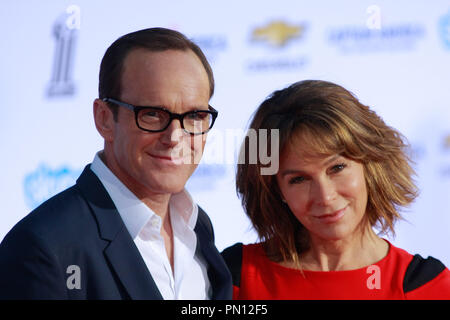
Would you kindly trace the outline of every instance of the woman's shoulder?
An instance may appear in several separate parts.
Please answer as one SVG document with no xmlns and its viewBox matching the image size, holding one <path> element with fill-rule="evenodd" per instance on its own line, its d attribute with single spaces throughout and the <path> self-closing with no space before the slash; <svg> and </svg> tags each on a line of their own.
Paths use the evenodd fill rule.
<svg viewBox="0 0 450 320">
<path fill-rule="evenodd" d="M 243 262 L 250 263 L 255 259 L 262 258 L 264 257 L 264 251 L 263 247 L 261 243 L 255 243 L 249 244 L 237 243 L 231 246 L 230 246 L 223 250 L 221 254 L 225 261 L 232 275 L 234 284 L 239 286 L 241 273 Z"/>
<path fill-rule="evenodd" d="M 450 271 L 441 261 L 431 256 L 425 258 L 418 254 L 412 254 L 405 250 L 390 244 L 393 256 L 395 256 L 395 264 L 398 268 L 399 265 L 404 265 L 403 273 L 403 291 L 407 298 L 420 299 L 437 299 L 441 298 L 448 299 L 450 298 Z"/>
<path fill-rule="evenodd" d="M 230 269 L 233 267 L 240 266 L 242 262 L 242 249 L 244 245 L 240 242 L 235 244 L 224 249 L 221 253 L 222 256 Z"/>
<path fill-rule="evenodd" d="M 242 262 L 242 258 L 243 254 L 248 255 L 260 254 L 264 252 L 263 248 L 262 243 L 258 243 L 244 244 L 239 242 L 224 249 L 221 253 L 225 260 L 234 263 L 238 262 L 239 264 Z"/>
<path fill-rule="evenodd" d="M 243 242 L 238 242 L 222 251 L 222 256 L 230 271 L 233 281 L 233 285 L 235 288 L 239 288 L 241 284 L 241 277 L 242 265 L 244 254 L 247 262 L 249 256 L 253 256 L 255 252 L 262 251 L 262 247 L 260 243 L 246 244 L 241 243 Z"/>
<path fill-rule="evenodd" d="M 389 256 L 390 254 L 392 263 L 394 259 L 396 265 L 406 265 L 405 278 L 414 278 L 421 277 L 424 275 L 428 275 L 425 277 L 431 277 L 432 275 L 436 275 L 446 269 L 446 266 L 439 260 L 431 256 L 425 258 L 418 254 L 412 254 L 406 250 L 395 246 L 389 242 L 390 248 Z"/>
<path fill-rule="evenodd" d="M 249 256 L 253 256 L 254 254 L 258 254 L 263 252 L 262 244 L 260 243 L 244 244 L 240 242 L 228 247 L 222 251 L 222 255 L 228 266 L 233 268 L 237 266 L 241 267 L 242 263 L 243 255 Z"/>
</svg>

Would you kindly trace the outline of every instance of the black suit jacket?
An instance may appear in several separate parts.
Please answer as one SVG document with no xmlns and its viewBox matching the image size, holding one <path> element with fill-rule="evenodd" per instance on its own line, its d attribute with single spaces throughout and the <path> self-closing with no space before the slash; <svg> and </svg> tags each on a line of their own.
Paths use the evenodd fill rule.
<svg viewBox="0 0 450 320">
<path fill-rule="evenodd" d="M 48 200 L 20 221 L 6 236 L 0 245 L 0 299 L 163 299 L 153 279 L 109 195 L 98 178 L 90 169 L 89 164 L 78 179 L 75 185 Z M 232 287 L 231 276 L 224 261 L 215 246 L 212 225 L 206 213 L 199 208 L 199 215 L 195 230 L 197 237 L 197 253 L 201 252 L 208 266 L 208 275 L 211 283 L 213 299 L 232 299 Z"/>
</svg>

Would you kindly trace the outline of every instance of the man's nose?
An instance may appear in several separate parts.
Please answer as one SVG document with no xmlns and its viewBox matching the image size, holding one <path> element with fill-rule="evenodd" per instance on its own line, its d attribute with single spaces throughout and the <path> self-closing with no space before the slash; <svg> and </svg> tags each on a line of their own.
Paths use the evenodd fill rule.
<svg viewBox="0 0 450 320">
<path fill-rule="evenodd" d="M 182 137 L 186 134 L 184 130 L 181 126 L 181 123 L 179 119 L 173 119 L 167 128 L 162 132 L 161 141 L 166 145 L 170 147 L 172 147 L 176 145 L 181 141 Z"/>
</svg>

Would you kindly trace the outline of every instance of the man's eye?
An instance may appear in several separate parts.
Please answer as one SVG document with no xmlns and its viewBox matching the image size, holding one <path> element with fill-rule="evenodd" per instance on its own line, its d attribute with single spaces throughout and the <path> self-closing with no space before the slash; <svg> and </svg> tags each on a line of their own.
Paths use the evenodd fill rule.
<svg viewBox="0 0 450 320">
<path fill-rule="evenodd" d="M 155 111 L 147 111 L 147 113 L 146 111 L 144 115 L 143 113 L 143 117 L 158 117 L 160 116 L 159 112 Z"/>
<path fill-rule="evenodd" d="M 188 119 L 193 120 L 203 120 L 210 115 L 207 113 L 202 113 L 196 112 L 198 113 L 192 113 L 187 115 Z"/>
</svg>

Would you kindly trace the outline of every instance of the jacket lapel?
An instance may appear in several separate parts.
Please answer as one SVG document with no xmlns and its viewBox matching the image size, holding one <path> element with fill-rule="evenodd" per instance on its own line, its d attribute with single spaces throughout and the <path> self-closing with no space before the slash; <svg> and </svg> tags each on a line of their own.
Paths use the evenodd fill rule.
<svg viewBox="0 0 450 320">
<path fill-rule="evenodd" d="M 199 214 L 197 223 L 194 231 L 196 232 L 198 240 L 197 243 L 197 251 L 199 248 L 208 265 L 208 275 L 213 291 L 211 299 L 216 300 L 227 300 L 232 299 L 232 280 L 231 275 L 225 262 L 214 244 L 214 239 L 213 230 L 209 220 L 203 210 L 199 206 Z"/>
<path fill-rule="evenodd" d="M 140 254 L 126 228 L 125 227 L 120 230 L 115 238 L 105 250 L 105 254 L 126 290 L 132 299 L 137 300 L 148 299 L 161 300 L 163 299 Z"/>
<path fill-rule="evenodd" d="M 105 254 L 109 262 L 131 299 L 163 299 L 141 256 L 109 195 L 98 178 L 90 169 L 90 165 L 87 165 L 78 179 L 77 184 L 90 207 L 97 221 L 99 229 L 100 237 L 110 242 L 105 250 Z"/>
</svg>

